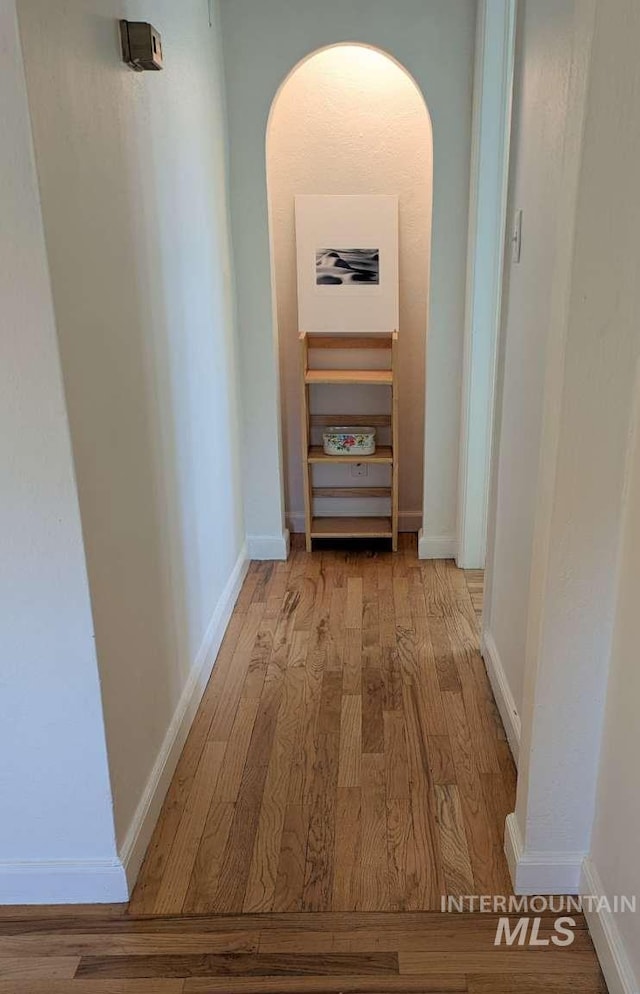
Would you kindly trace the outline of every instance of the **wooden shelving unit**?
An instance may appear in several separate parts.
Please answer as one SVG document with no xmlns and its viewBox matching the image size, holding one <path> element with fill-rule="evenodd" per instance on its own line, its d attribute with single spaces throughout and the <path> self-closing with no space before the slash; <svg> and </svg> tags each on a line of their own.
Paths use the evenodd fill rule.
<svg viewBox="0 0 640 994">
<path fill-rule="evenodd" d="M 312 463 L 340 463 L 389 464 L 393 463 L 393 451 L 391 446 L 377 446 L 375 454 L 368 456 L 358 455 L 327 455 L 321 445 L 309 445 L 308 450 L 308 461 Z M 355 428 L 357 424 L 352 418 L 342 422 L 335 421 L 336 424 L 353 424 Z M 370 423 L 364 417 L 360 419 L 362 425 Z"/>
<path fill-rule="evenodd" d="M 393 381 L 392 370 L 352 370 L 338 369 L 334 370 L 314 369 L 306 371 L 305 380 L 306 384 L 349 384 L 353 385 L 364 384 L 374 384 L 391 385 Z"/>
<path fill-rule="evenodd" d="M 353 335 L 310 335 L 304 332 L 300 334 L 302 361 L 301 401 L 302 405 L 302 448 L 305 509 L 306 549 L 311 552 L 313 538 L 391 538 L 393 551 L 397 551 L 398 517 L 398 461 L 397 330 L 387 335 L 375 336 Z M 371 415 L 335 414 L 311 414 L 310 409 L 310 387 L 317 384 L 352 385 L 373 385 L 391 388 L 391 413 Z M 312 430 L 335 424 L 347 424 L 355 427 L 369 425 L 390 430 L 392 445 L 377 445 L 375 453 L 369 456 L 353 455 L 338 456 L 325 454 L 321 445 L 312 444 Z M 313 484 L 313 466 L 321 463 L 352 463 L 389 465 L 391 470 L 391 486 L 338 486 L 318 487 Z M 309 367 L 309 353 L 313 350 L 386 350 L 389 354 L 388 369 L 319 369 Z M 390 516 L 319 516 L 314 514 L 314 498 L 365 498 L 369 497 L 389 499 Z"/>
</svg>

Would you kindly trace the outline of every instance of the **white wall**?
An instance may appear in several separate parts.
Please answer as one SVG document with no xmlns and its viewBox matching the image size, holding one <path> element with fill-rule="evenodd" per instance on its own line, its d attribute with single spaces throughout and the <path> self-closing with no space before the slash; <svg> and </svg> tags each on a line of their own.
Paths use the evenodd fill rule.
<svg viewBox="0 0 640 994">
<path fill-rule="evenodd" d="M 593 52 L 590 110 L 586 131 L 582 203 L 585 219 L 578 232 L 580 281 L 574 289 L 582 355 L 579 368 L 593 412 L 584 441 L 573 456 L 584 468 L 585 496 L 583 500 L 591 529 L 589 581 L 581 598 L 588 610 L 593 600 L 599 604 L 597 641 L 589 627 L 584 634 L 606 660 L 612 648 L 593 832 L 585 884 L 608 895 L 623 894 L 640 896 L 640 862 L 637 851 L 640 834 L 640 794 L 638 784 L 640 674 L 638 644 L 638 596 L 640 589 L 640 250 L 637 236 L 640 220 L 637 180 L 640 163 L 640 133 L 636 124 L 640 99 L 640 69 L 636 55 L 640 41 L 640 11 L 634 0 L 617 0 L 599 8 Z M 640 914 L 620 914 L 592 925 L 611 993 L 616 994 L 626 981 L 626 991 L 640 991 Z M 602 923 L 618 936 L 618 948 L 599 931 Z M 587 680 L 593 663 L 588 655 L 583 666 Z"/>
<path fill-rule="evenodd" d="M 361 42 L 381 49 L 397 59 L 415 78 L 429 107 L 433 128 L 434 181 L 432 254 L 427 367 L 423 526 L 431 554 L 453 554 L 455 547 L 456 495 L 465 286 L 475 0 L 406 0 L 392 6 L 384 0 L 352 0 L 347 4 L 334 0 L 299 0 L 293 9 L 289 0 L 222 0 L 221 7 L 229 116 L 233 236 L 238 282 L 239 331 L 241 340 L 244 423 L 246 518 L 253 549 L 284 555 L 278 366 L 273 323 L 265 165 L 265 136 L 270 108 L 280 84 L 301 60 L 319 48 L 341 42 Z"/>
<path fill-rule="evenodd" d="M 517 816 L 527 847 L 540 852 L 586 853 L 589 848 L 604 698 L 612 636 L 626 456 L 637 360 L 639 354 L 636 226 L 638 218 L 635 196 L 639 143 L 637 127 L 638 72 L 631 54 L 638 39 L 637 8 L 627 0 L 596 5 L 575 219 L 575 237 L 565 324 L 554 327 L 554 336 L 563 344 L 560 356 L 549 354 L 550 366 L 545 391 L 545 419 L 548 425 L 542 455 L 534 557 L 523 715 L 523 761 L 518 791 Z M 576 6 L 578 27 L 588 17 L 588 4 Z"/>
<path fill-rule="evenodd" d="M 637 615 L 640 584 L 640 379 L 636 387 L 635 436 L 630 447 L 626 509 L 621 541 L 622 552 L 612 653 L 595 818 L 591 848 L 590 871 L 599 883 L 599 889 L 606 895 L 640 895 L 640 861 L 638 857 L 638 839 L 640 835 L 640 793 L 637 788 L 637 758 L 640 753 L 640 728 L 637 712 L 640 695 L 640 669 L 638 662 Z M 640 915 L 623 913 L 615 920 L 635 978 L 633 990 L 640 990 Z"/>
<path fill-rule="evenodd" d="M 0 559 L 1 648 L 0 669 L 0 777 L 3 804 L 0 822 L 0 903 L 60 900 L 64 888 L 68 900 L 125 898 L 125 881 L 117 863 L 97 665 L 79 513 L 61 376 L 14 2 L 3 0 L 0 9 L 0 195 L 3 210 L 0 231 L 0 525 L 2 548 Z"/>
<path fill-rule="evenodd" d="M 21 0 L 19 8 L 44 218 L 87 557 L 103 695 L 118 844 L 133 877 L 202 682 L 210 667 L 243 558 L 243 529 L 238 451 L 232 295 L 225 189 L 225 143 L 218 26 L 210 28 L 205 0 L 140 2 L 115 0 Z M 120 61 L 118 17 L 152 21 L 162 35 L 166 68 L 161 72 L 134 73 Z"/>
<path fill-rule="evenodd" d="M 483 569 L 486 563 L 492 437 L 494 420 L 497 356 L 500 335 L 504 252 L 509 171 L 509 151 L 512 108 L 517 0 L 478 0 L 475 59 L 467 273 L 459 465 L 456 563 L 460 568 Z"/>
<path fill-rule="evenodd" d="M 637 233 L 640 211 L 636 195 L 640 142 L 636 116 L 640 95 L 640 70 L 634 55 L 640 42 L 640 10 L 632 0 L 609 0 L 605 3 L 576 3 L 568 120 L 566 126 L 564 176 L 574 175 L 560 204 L 551 303 L 551 334 L 547 340 L 541 451 L 537 488 L 522 715 L 522 745 L 515 815 L 508 818 L 507 849 L 515 884 L 520 893 L 605 892 L 632 893 L 637 882 L 637 805 L 633 793 L 636 735 L 627 701 L 638 704 L 633 695 L 635 658 L 633 620 L 637 602 L 635 549 L 637 542 L 637 447 L 629 448 L 630 435 L 637 422 L 640 300 Z M 629 959 L 637 967 L 637 918 L 594 913 L 590 920 L 611 991 L 638 990 Z M 607 681 L 609 694 L 604 740 L 602 736 Z"/>
<path fill-rule="evenodd" d="M 512 264 L 510 245 L 506 249 L 506 275 L 503 299 L 503 324 L 500 347 L 486 582 L 485 653 L 489 666 L 500 673 L 494 684 L 507 729 L 517 732 L 522 708 L 530 574 L 536 508 L 544 394 L 545 367 L 550 329 L 552 288 L 555 275 L 559 208 L 563 192 L 569 101 L 569 81 L 574 59 L 574 0 L 522 0 L 519 4 L 507 223 L 511 224 L 515 210 L 523 210 L 521 263 Z"/>
<path fill-rule="evenodd" d="M 300 435 L 300 354 L 298 338 L 294 196 L 298 193 L 345 194 L 382 193 L 399 194 L 400 264 L 400 527 L 417 532 L 422 522 L 425 345 L 427 333 L 427 300 L 430 254 L 432 173 L 431 127 L 423 99 L 413 81 L 391 59 L 366 47 L 338 46 L 315 55 L 296 70 L 278 95 L 270 120 L 267 158 L 276 291 L 283 422 L 287 525 L 295 531 L 304 531 L 304 513 Z M 336 395 L 336 388 L 317 387 L 313 395 L 314 411 L 379 412 L 390 409 L 386 392 L 374 387 L 350 388 Z M 367 500 L 359 502 L 331 500 L 317 503 L 320 513 L 388 513 L 388 502 Z M 316 485 L 354 485 L 347 467 L 317 467 L 313 478 Z M 370 467 L 366 485 L 389 485 L 388 470 L 384 467 Z"/>
<path fill-rule="evenodd" d="M 552 271 L 511 268 L 508 308 L 513 308 L 521 278 L 534 323 L 523 310 L 520 321 L 507 326 L 499 476 L 505 472 L 505 440 L 513 436 L 512 467 L 518 442 L 537 470 L 528 476 L 534 493 L 533 536 L 522 571 L 514 559 L 504 585 L 527 578 L 524 681 L 503 665 L 503 682 L 521 690 L 522 736 L 516 810 L 507 820 L 506 850 L 517 893 L 589 893 L 600 897 L 637 896 L 640 889 L 637 848 L 640 820 L 637 786 L 638 721 L 637 625 L 640 483 L 640 307 L 637 180 L 640 158 L 637 112 L 640 101 L 640 10 L 634 0 L 581 0 L 573 5 L 525 3 L 521 59 L 531 63 L 530 83 L 541 104 L 532 120 L 520 111 L 516 154 L 521 154 L 529 137 L 541 150 L 540 161 L 521 192 L 544 191 L 539 178 L 557 173 L 556 220 L 543 242 L 532 247 L 551 256 Z M 638 913 L 613 915 L 600 908 L 587 917 L 611 994 L 629 994 L 640 989 Z M 489 618 L 497 633 L 517 605 L 499 594 L 499 571 L 508 565 L 499 548 L 499 533 L 527 507 L 515 474 L 505 478 L 502 505 L 499 490 Z M 533 373 L 537 356 L 544 362 L 537 432 L 539 454 L 525 445 L 525 424 L 518 439 L 513 432 L 527 409 L 528 389 L 523 365 L 513 364 L 514 345 L 527 350 Z M 523 264 L 528 247 L 526 222 L 523 231 Z M 526 167 L 527 159 L 516 159 L 516 175 Z M 543 340 L 536 324 L 544 317 Z M 540 30 L 531 34 L 532 16 Z M 496 658 L 488 655 L 496 677 Z M 557 61 L 560 40 L 565 54 Z"/>
</svg>

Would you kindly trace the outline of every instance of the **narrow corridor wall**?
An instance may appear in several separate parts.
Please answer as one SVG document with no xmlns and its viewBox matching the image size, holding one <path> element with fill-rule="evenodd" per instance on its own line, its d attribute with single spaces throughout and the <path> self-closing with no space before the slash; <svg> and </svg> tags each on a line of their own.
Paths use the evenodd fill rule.
<svg viewBox="0 0 640 994">
<path fill-rule="evenodd" d="M 97 661 L 72 455 L 63 390 L 14 0 L 3 0 L 0 9 L 0 195 L 3 210 L 0 231 L 0 524 L 2 551 L 0 558 L 0 776 L 2 804 L 0 823 L 0 903 L 124 900 L 127 886 L 117 859 Z"/>
<path fill-rule="evenodd" d="M 640 793 L 637 788 L 637 758 L 640 753 L 640 726 L 637 709 L 640 698 L 640 668 L 638 664 L 638 592 L 640 588 L 640 376 L 636 386 L 636 402 L 632 428 L 633 434 L 629 453 L 625 516 L 621 541 L 621 558 L 610 677 L 609 681 L 591 853 L 587 862 L 584 882 L 585 892 L 635 896 L 640 901 L 640 866 L 637 843 L 640 836 Z M 640 921 L 638 913 L 617 916 L 616 922 L 622 941 L 634 990 L 640 989 Z M 604 956 L 608 951 L 599 931 L 596 936 L 597 950 Z"/>
<path fill-rule="evenodd" d="M 523 210 L 522 250 L 519 264 L 512 263 L 510 244 L 506 247 L 503 322 L 500 344 L 486 580 L 484 624 L 484 651 L 512 747 L 517 752 L 523 696 L 525 652 L 544 398 L 545 359 L 550 333 L 550 309 L 556 259 L 558 222 L 561 198 L 569 108 L 569 83 L 574 53 L 574 22 L 575 0 L 524 0 L 519 5 L 507 223 L 510 227 L 515 211 Z"/>
<path fill-rule="evenodd" d="M 527 202 L 511 200 L 524 208 L 522 263 L 510 269 L 494 535 L 489 584 L 489 614 L 484 647 L 504 710 L 520 686 L 522 730 L 516 809 L 507 819 L 505 845 L 516 894 L 586 894 L 613 903 L 615 896 L 637 897 L 640 884 L 636 847 L 640 823 L 636 772 L 638 746 L 637 599 L 640 546 L 640 419 L 640 308 L 637 177 L 640 163 L 637 111 L 640 100 L 640 11 L 635 0 L 580 0 L 573 4 L 522 2 L 521 57 L 525 65 L 523 93 L 537 112 L 518 115 L 514 168 Z M 640 982 L 638 913 L 611 914 L 603 900 L 586 913 L 609 991 L 638 991 Z M 486 636 L 498 633 L 516 619 L 519 648 L 507 655 L 504 637 L 499 659 Z M 555 218 L 540 232 L 534 222 L 547 216 L 539 195 L 555 191 Z M 526 456 L 535 470 L 524 467 L 534 503 L 523 502 L 517 472 Z M 533 406 L 527 379 L 533 373 L 540 396 Z M 521 604 L 514 619 L 513 582 L 520 584 Z M 526 528 L 527 542 L 514 543 L 519 528 Z M 532 359 L 545 364 L 542 378 Z M 525 155 L 528 141 L 538 154 Z"/>
<path fill-rule="evenodd" d="M 515 814 L 507 819 L 506 845 L 516 889 L 521 893 L 586 893 L 611 899 L 617 894 L 634 896 L 640 881 L 637 871 L 638 808 L 634 760 L 637 752 L 637 669 L 638 429 L 638 375 L 640 363 L 639 204 L 636 193 L 640 151 L 637 110 L 640 99 L 640 71 L 635 54 L 640 43 L 640 11 L 634 0 L 581 0 L 575 7 L 573 59 L 569 90 L 573 107 L 564 126 L 564 173 L 574 175 L 560 201 L 549 335 L 546 346 L 543 415 L 531 573 L 522 720 L 522 747 Z M 610 991 L 638 990 L 638 914 L 611 914 L 598 905 L 587 914 Z M 536 53 L 541 77 L 548 72 L 546 45 Z"/>
<path fill-rule="evenodd" d="M 640 290 L 639 203 L 636 183 L 640 166 L 640 132 L 637 125 L 640 102 L 640 66 L 636 55 L 640 44 L 640 10 L 635 0 L 611 0 L 599 4 L 593 47 L 590 110 L 585 137 L 582 204 L 585 219 L 577 234 L 580 268 L 574 295 L 576 306 L 576 366 L 583 377 L 583 403 L 591 399 L 591 422 L 582 417 L 582 444 L 570 453 L 584 468 L 578 486 L 588 517 L 590 556 L 580 590 L 588 593 L 604 619 L 601 638 L 587 627 L 577 649 L 582 652 L 581 679 L 588 679 L 592 667 L 610 661 L 593 831 L 582 884 L 586 892 L 633 895 L 640 901 L 640 861 L 637 854 L 640 835 L 640 793 L 638 783 L 640 677 L 638 631 L 638 600 L 640 589 Z M 610 990 L 640 990 L 640 913 L 590 917 L 590 923 Z M 596 663 L 584 652 L 595 647 Z M 575 419 L 581 418 L 579 402 L 573 408 Z M 590 730 L 593 736 L 598 728 L 594 720 Z"/>
<path fill-rule="evenodd" d="M 156 0 L 152 5 L 136 0 L 20 0 L 19 9 L 47 245 L 79 492 L 103 696 L 118 845 L 133 879 L 200 692 L 210 669 L 244 564 L 233 294 L 227 219 L 224 113 L 216 3 L 211 28 L 207 2 Z M 121 60 L 118 18 L 153 21 L 163 38 L 165 65 L 163 72 L 134 73 Z"/>
</svg>

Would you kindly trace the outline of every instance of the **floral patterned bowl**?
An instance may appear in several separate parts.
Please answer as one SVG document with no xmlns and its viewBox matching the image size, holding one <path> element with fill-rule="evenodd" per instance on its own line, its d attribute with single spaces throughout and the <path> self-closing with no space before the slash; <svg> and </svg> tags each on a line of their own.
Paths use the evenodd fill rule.
<svg viewBox="0 0 640 994">
<path fill-rule="evenodd" d="M 343 456 L 348 455 L 372 455 L 375 451 L 375 428 L 369 427 L 329 426 L 323 433 L 324 452 L 329 455 Z"/>
</svg>

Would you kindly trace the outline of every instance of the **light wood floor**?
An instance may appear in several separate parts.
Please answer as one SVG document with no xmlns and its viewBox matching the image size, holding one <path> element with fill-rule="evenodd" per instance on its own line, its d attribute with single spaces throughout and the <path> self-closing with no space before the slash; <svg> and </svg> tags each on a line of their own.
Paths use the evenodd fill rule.
<svg viewBox="0 0 640 994">
<path fill-rule="evenodd" d="M 404 537 L 400 554 L 305 553 L 298 548 L 288 563 L 252 565 L 162 813 L 131 905 L 51 908 L 0 908 L 0 994 L 376 994 L 410 992 L 490 994 L 607 994 L 584 919 L 578 915 L 575 942 L 569 947 L 495 947 L 496 915 L 440 914 L 437 910 L 441 893 L 510 893 L 501 844 L 504 817 L 514 803 L 514 771 L 478 651 L 476 618 L 482 603 L 482 573 L 461 573 L 449 562 L 418 563 L 413 542 Z M 552 922 L 544 918 L 539 937 L 548 937 Z"/>
<path fill-rule="evenodd" d="M 482 575 L 476 571 L 467 576 L 450 561 L 418 561 L 414 536 L 406 535 L 399 554 L 327 551 L 308 554 L 298 547 L 286 563 L 254 563 L 250 568 L 216 665 L 175 776 L 130 905 L 131 914 L 438 910 L 443 894 L 511 893 L 502 846 L 505 816 L 514 808 L 515 770 L 478 649 L 477 612 L 481 609 Z"/>
</svg>

